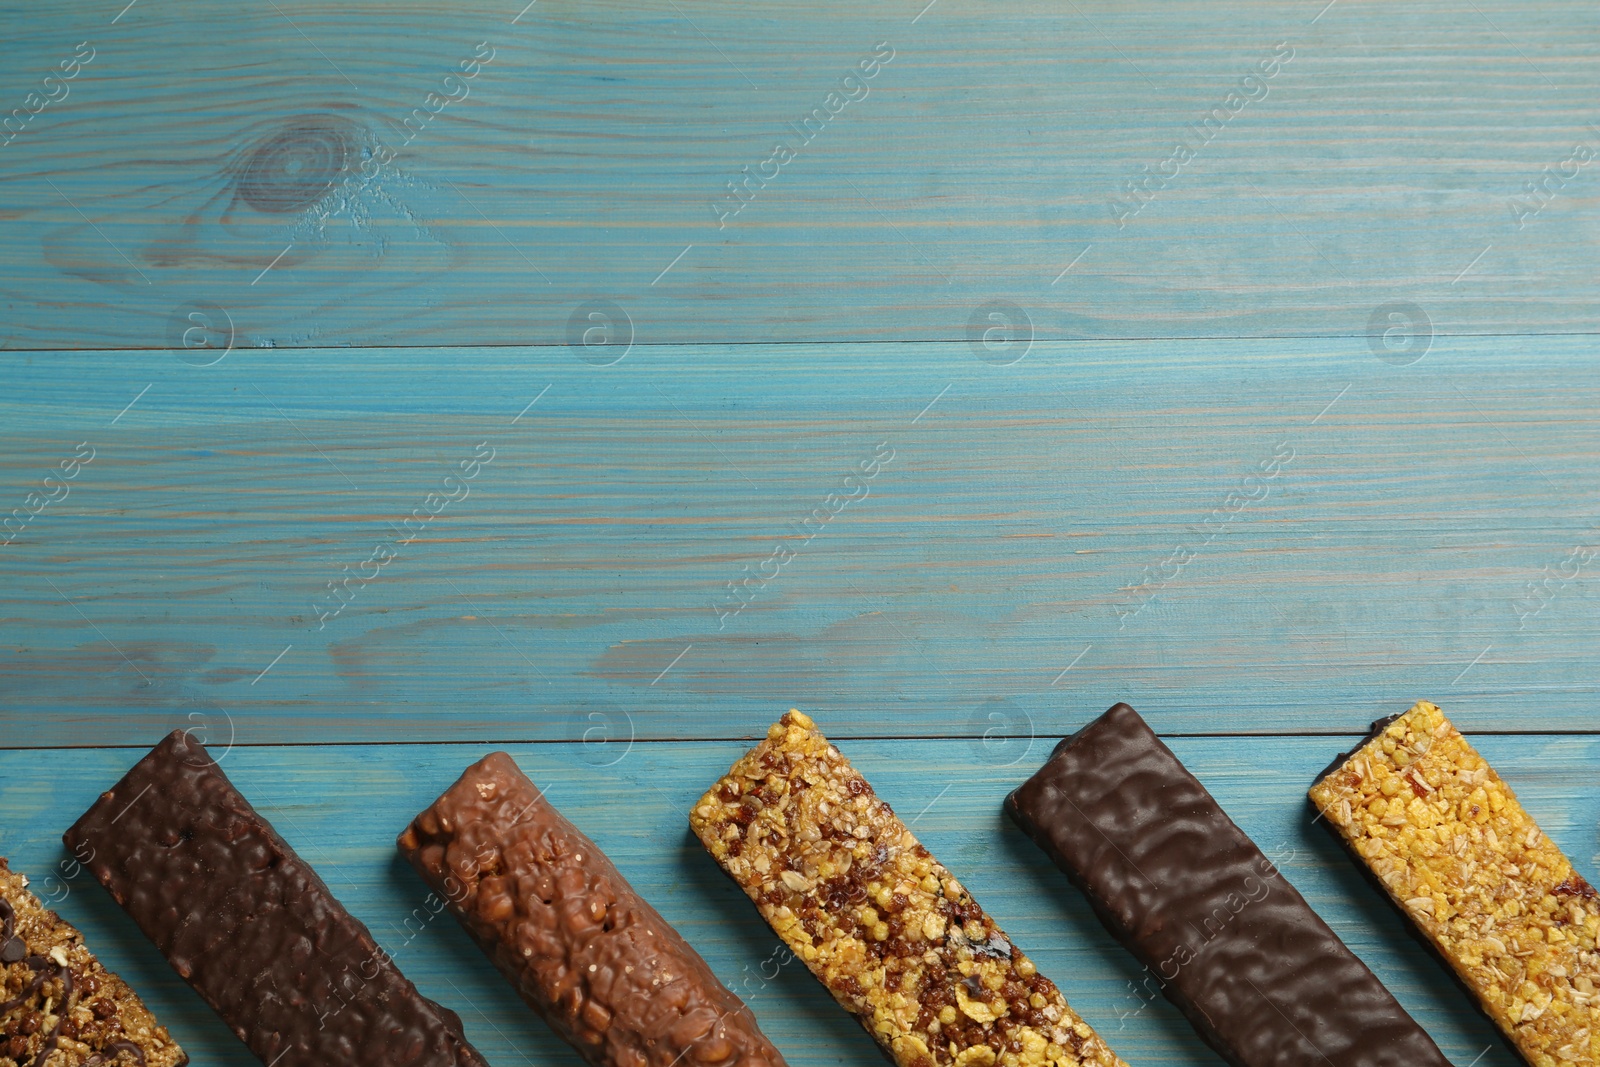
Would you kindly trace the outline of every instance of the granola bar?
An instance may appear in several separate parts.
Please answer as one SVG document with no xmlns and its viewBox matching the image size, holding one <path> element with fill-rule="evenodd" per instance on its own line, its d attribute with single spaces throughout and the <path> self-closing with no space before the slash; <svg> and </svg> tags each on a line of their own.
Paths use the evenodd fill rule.
<svg viewBox="0 0 1600 1067">
<path fill-rule="evenodd" d="M 316 873 L 234 787 L 200 742 L 176 730 L 144 757 L 65 833 L 65 842 L 184 978 L 248 1047 L 268 1067 L 488 1067 L 464 1037 L 460 1017 L 420 994 L 363 925 L 340 904 Z"/>
<path fill-rule="evenodd" d="M 1007 811 L 1088 897 L 1107 929 L 1136 956 L 1209 1045 L 1234 1067 L 1277 1067 L 1294 1062 L 1329 1067 L 1451 1067 L 1433 1041 L 1165 745 L 1133 708 L 1120 703 L 1059 744 L 1045 766 L 1007 798 Z"/>
<path fill-rule="evenodd" d="M 786 1067 L 781 1055 L 761 1032 L 748 1008 L 718 980 L 704 960 L 628 883 L 600 849 L 555 809 L 505 752 L 494 752 L 473 766 L 402 833 L 397 846 L 523 997 L 524 1001 L 595 1067 Z"/>
<path fill-rule="evenodd" d="M 1126 1067 L 943 865 L 938 863 L 806 715 L 792 709 L 691 810 L 690 825 L 714 858 L 753 901 L 768 923 L 846 1010 L 852 1013 L 898 1067 Z"/>
<path fill-rule="evenodd" d="M 1512 791 L 1434 705 L 1421 701 L 1404 714 L 1375 724 L 1369 741 L 1335 763 L 1310 789 L 1310 798 L 1353 853 L 1454 972 L 1526 1061 L 1536 1067 L 1600 1063 L 1600 902 L 1595 891 L 1520 805 Z"/>
<path fill-rule="evenodd" d="M 81 933 L 43 905 L 27 888 L 27 878 L 10 870 L 6 859 L 0 856 L 0 1067 L 184 1067 L 190 1060 L 124 981 L 104 968 L 84 945 Z"/>
</svg>

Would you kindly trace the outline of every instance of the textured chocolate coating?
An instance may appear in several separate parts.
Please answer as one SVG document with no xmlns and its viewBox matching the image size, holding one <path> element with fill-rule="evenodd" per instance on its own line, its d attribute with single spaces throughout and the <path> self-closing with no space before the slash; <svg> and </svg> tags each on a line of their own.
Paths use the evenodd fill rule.
<svg viewBox="0 0 1600 1067">
<path fill-rule="evenodd" d="M 459 1017 L 419 994 L 360 923 L 232 785 L 201 744 L 180 731 L 168 736 L 95 803 L 63 839 L 185 979 L 264 1064 L 285 1067 L 488 1067 L 463 1036 Z"/>
<path fill-rule="evenodd" d="M 1089 898 L 1105 927 L 1147 967 L 1206 1042 L 1234 1067 L 1450 1067 L 1436 1045 L 1367 968 L 1340 940 L 1129 705 L 1119 704 L 1059 745 L 1044 767 L 1006 799 L 1007 811 Z"/>
<path fill-rule="evenodd" d="M 552 807 L 506 752 L 495 752 L 473 766 L 399 836 L 398 847 L 535 1012 L 594 1067 L 713 1067 L 786 1067 L 781 1055 L 760 1031 L 749 1009 L 717 979 L 703 959 L 627 882 L 598 847 Z"/>
</svg>

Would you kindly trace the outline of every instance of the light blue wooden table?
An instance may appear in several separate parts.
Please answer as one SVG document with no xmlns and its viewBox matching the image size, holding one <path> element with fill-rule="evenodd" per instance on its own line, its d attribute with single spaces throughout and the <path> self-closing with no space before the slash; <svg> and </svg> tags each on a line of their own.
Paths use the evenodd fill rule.
<svg viewBox="0 0 1600 1067">
<path fill-rule="evenodd" d="M 447 919 L 407 924 L 427 893 L 393 853 L 393 835 L 473 759 L 504 746 L 746 998 L 795 1067 L 879 1062 L 869 1041 L 797 967 L 762 973 L 775 939 L 687 833 L 685 806 L 788 706 L 808 710 L 1131 1064 L 1216 1064 L 1172 1008 L 1133 995 L 1137 969 L 998 807 L 1058 739 L 1118 699 L 1133 702 L 1372 967 L 1461 1067 L 1515 1062 L 1306 813 L 1302 794 L 1315 772 L 1377 717 L 1432 698 L 1478 743 L 1585 874 L 1600 872 L 1593 556 L 1600 534 L 1596 375 L 1600 12 L 1580 2 L 1228 3 L 922 0 L 753 7 L 721 0 L 466 0 L 458 5 L 77 1 L 0 10 L 0 847 L 147 997 L 201 1065 L 252 1061 L 88 879 L 58 880 L 61 831 L 145 749 L 174 727 L 204 732 L 235 779 L 430 995 L 456 1008 L 493 1064 L 576 1064 Z"/>
</svg>

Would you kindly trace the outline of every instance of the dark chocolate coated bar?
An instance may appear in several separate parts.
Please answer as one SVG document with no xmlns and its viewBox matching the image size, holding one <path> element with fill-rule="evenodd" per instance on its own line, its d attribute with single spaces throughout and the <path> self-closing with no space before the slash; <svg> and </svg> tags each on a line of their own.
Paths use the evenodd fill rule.
<svg viewBox="0 0 1600 1067">
<path fill-rule="evenodd" d="M 200 743 L 180 731 L 171 734 L 137 764 L 63 836 L 66 843 L 195 990 L 265 1065 L 286 1067 L 488 1067 L 465 1039 L 458 1016 L 421 995 L 396 967 L 362 923 L 346 912 L 321 880 L 235 788 Z"/>
<path fill-rule="evenodd" d="M 1120 703 L 1058 746 L 1044 767 L 1007 798 L 1007 811 L 1089 898 L 1105 927 L 1145 965 L 1206 1042 L 1234 1067 L 1450 1067 L 1440 1050 L 1363 963 L 1349 950 L 1130 706 Z"/>
<path fill-rule="evenodd" d="M 506 753 L 496 752 L 471 767 L 400 836 L 397 846 L 516 988 L 526 1003 L 594 1067 L 786 1067 L 782 1056 L 759 1029 L 748 1007 L 721 983 L 694 949 L 631 887 L 599 848 L 556 810 Z"/>
</svg>

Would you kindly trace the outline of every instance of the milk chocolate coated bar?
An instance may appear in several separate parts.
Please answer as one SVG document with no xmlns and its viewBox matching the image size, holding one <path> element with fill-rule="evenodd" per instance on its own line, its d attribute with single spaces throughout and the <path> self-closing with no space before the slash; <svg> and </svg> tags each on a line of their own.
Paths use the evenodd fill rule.
<svg viewBox="0 0 1600 1067">
<path fill-rule="evenodd" d="M 84 945 L 81 933 L 42 904 L 27 888 L 27 878 L 10 870 L 6 860 L 0 856 L 0 1067 L 184 1067 L 190 1060 L 129 987 L 118 976 L 104 969 Z"/>
<path fill-rule="evenodd" d="M 792 710 L 693 807 L 690 820 L 695 833 L 783 940 L 900 1067 L 1114 1067 L 1126 1067 L 946 869 L 931 857 L 899 818 L 805 715 Z"/>
<path fill-rule="evenodd" d="M 1360 960 L 1349 950 L 1131 707 L 1120 703 L 1060 744 L 1044 767 L 1006 799 L 1007 811 L 1089 898 L 1106 928 L 1144 964 L 1208 1044 L 1234 1067 L 1280 1067 L 1321 1064 L 1327 1067 L 1450 1067 L 1440 1050 Z"/>
<path fill-rule="evenodd" d="M 65 834 L 65 842 L 185 978 L 264 1064 L 287 1067 L 488 1067 L 463 1036 L 459 1017 L 422 996 L 394 965 L 365 927 L 339 904 L 324 884 L 239 793 L 199 743 L 180 731 L 173 733 L 143 758 Z"/>
<path fill-rule="evenodd" d="M 1376 723 L 1368 742 L 1338 760 L 1310 789 L 1310 798 L 1351 851 L 1455 973 L 1527 1062 L 1538 1067 L 1600 1064 L 1600 902 L 1595 891 L 1520 805 L 1514 793 L 1434 705 L 1420 701 L 1402 716 Z"/>
<path fill-rule="evenodd" d="M 496 752 L 471 767 L 399 837 L 398 847 L 533 1009 L 594 1067 L 786 1067 L 780 1052 L 763 1036 L 748 1008 L 720 982 L 693 948 L 632 888 L 598 847 L 552 807 L 506 753 Z"/>
</svg>

